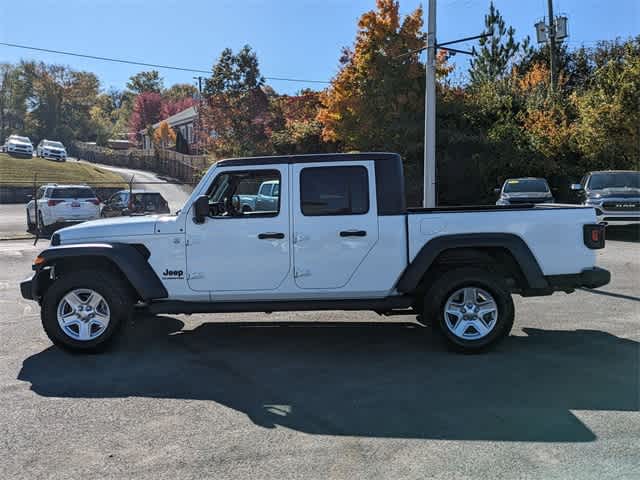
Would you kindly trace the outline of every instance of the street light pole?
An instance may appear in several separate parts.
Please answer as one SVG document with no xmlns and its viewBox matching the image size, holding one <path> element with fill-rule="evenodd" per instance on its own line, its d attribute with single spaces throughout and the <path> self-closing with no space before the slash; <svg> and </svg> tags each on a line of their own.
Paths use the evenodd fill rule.
<svg viewBox="0 0 640 480">
<path fill-rule="evenodd" d="M 436 0 L 429 0 L 427 28 L 427 50 L 426 73 L 425 108 L 424 158 L 424 173 L 423 206 L 427 208 L 434 208 L 436 205 L 436 158 L 435 154 L 436 144 L 436 64 L 435 60 L 436 54 Z"/>
<path fill-rule="evenodd" d="M 556 57 L 555 52 L 556 44 L 556 36 L 555 19 L 553 11 L 553 0 L 548 0 L 548 10 L 549 22 L 548 27 L 549 31 L 548 36 L 549 40 L 550 56 L 550 88 L 553 93 L 555 88 L 556 78 Z"/>
</svg>

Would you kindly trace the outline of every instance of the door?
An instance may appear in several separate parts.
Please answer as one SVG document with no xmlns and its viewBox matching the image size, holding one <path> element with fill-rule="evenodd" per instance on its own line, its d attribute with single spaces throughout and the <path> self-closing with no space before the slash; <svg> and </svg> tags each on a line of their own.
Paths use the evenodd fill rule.
<svg viewBox="0 0 640 480">
<path fill-rule="evenodd" d="M 345 164 L 340 162 L 316 164 L 295 164 L 292 170 L 294 190 L 293 208 L 294 212 L 294 274 L 296 286 L 305 289 L 336 289 L 344 287 L 378 240 L 378 223 L 375 196 L 376 191 L 373 162 L 364 161 Z"/>
<path fill-rule="evenodd" d="M 234 167 L 222 169 L 216 176 L 208 190 L 210 214 L 201 225 L 187 220 L 187 280 L 190 288 L 197 291 L 219 292 L 274 290 L 280 286 L 289 273 L 291 263 L 290 254 L 290 243 L 288 181 L 288 165 L 273 165 L 256 168 Z M 268 208 L 243 212 L 239 202 L 239 195 L 257 195 L 259 186 L 266 181 L 273 181 L 280 185 L 278 201 Z"/>
</svg>

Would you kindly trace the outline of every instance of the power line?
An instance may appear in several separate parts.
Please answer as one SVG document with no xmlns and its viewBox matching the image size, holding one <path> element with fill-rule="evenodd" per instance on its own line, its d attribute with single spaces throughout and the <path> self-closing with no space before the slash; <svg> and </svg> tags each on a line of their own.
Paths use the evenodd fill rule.
<svg viewBox="0 0 640 480">
<path fill-rule="evenodd" d="M 103 61 L 148 67 L 189 72 L 202 73 L 210 74 L 211 70 L 206 70 L 191 68 L 141 62 L 129 60 L 70 52 L 43 48 L 23 45 L 3 42 L 0 42 L 0 45 L 16 48 L 57 54 L 85 58 Z M 283 77 L 267 77 L 263 77 L 268 80 L 283 81 L 305 83 L 314 83 L 329 84 L 329 81 L 302 79 Z"/>
</svg>

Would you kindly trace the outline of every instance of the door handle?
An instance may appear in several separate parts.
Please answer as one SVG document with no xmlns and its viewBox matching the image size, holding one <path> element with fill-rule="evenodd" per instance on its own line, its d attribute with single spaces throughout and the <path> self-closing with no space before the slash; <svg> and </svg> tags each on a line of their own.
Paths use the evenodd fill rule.
<svg viewBox="0 0 640 480">
<path fill-rule="evenodd" d="M 258 234 L 258 239 L 282 239 L 286 236 L 285 235 L 284 233 L 272 232 L 265 232 L 267 233 L 262 233 Z"/>
<path fill-rule="evenodd" d="M 344 231 L 341 231 L 340 234 L 341 237 L 362 237 L 366 236 L 367 232 L 363 230 L 348 230 Z"/>
</svg>

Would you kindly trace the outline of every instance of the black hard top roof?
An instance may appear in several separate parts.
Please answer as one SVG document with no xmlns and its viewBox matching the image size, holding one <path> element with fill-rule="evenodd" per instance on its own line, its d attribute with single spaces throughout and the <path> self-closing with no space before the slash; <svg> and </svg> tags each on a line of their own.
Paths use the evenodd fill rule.
<svg viewBox="0 0 640 480">
<path fill-rule="evenodd" d="M 385 152 L 358 152 L 356 153 L 339 153 L 317 154 L 270 156 L 248 157 L 224 159 L 217 162 L 216 166 L 242 166 L 303 163 L 334 162 L 362 161 L 369 160 L 397 160 L 400 158 L 398 154 Z"/>
</svg>

